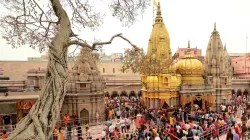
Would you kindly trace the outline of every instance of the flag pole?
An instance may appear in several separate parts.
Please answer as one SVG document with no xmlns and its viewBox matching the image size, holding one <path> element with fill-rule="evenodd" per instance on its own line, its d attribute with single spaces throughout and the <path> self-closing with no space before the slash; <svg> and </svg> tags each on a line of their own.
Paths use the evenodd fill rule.
<svg viewBox="0 0 250 140">
<path fill-rule="evenodd" d="M 154 24 L 154 1 L 156 0 L 152 0 L 153 4 L 152 3 L 153 9 L 153 26 Z"/>
</svg>

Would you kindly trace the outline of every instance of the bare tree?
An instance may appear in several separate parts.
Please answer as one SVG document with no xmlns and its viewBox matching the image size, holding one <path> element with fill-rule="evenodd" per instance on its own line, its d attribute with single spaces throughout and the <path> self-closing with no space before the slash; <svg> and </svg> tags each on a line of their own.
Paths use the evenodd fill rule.
<svg viewBox="0 0 250 140">
<path fill-rule="evenodd" d="M 65 89 L 65 85 L 67 81 L 67 73 L 68 69 L 67 64 L 67 58 L 68 48 L 72 45 L 77 45 L 95 50 L 98 46 L 112 43 L 113 39 L 119 37 L 126 41 L 134 47 L 137 47 L 121 34 L 114 35 L 108 42 L 96 42 L 91 45 L 89 44 L 74 33 L 75 29 L 81 30 L 81 28 L 90 28 L 94 29 L 100 26 L 104 17 L 101 13 L 94 10 L 94 5 L 90 5 L 89 0 L 50 0 L 46 1 L 30 0 L 1 0 L 2 9 L 6 10 L 6 14 L 1 17 L 0 25 L 1 24 L 3 38 L 14 47 L 18 47 L 24 45 L 28 45 L 33 48 L 39 48 L 41 51 L 48 48 L 49 58 L 45 80 L 45 84 L 42 89 L 40 97 L 30 111 L 28 115 L 19 122 L 16 129 L 9 135 L 8 140 L 28 140 L 32 139 L 41 140 L 48 140 L 52 134 L 66 93 Z M 133 24 L 137 17 L 143 13 L 150 0 L 112 0 L 112 3 L 107 4 L 114 16 L 118 17 L 125 26 L 129 26 Z"/>
</svg>

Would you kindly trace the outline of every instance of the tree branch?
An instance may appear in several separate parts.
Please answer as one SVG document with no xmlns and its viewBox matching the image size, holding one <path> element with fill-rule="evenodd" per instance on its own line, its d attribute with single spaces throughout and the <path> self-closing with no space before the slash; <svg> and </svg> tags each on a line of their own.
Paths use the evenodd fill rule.
<svg viewBox="0 0 250 140">
<path fill-rule="evenodd" d="M 69 41 L 67 45 L 68 47 L 72 45 L 78 45 L 82 47 L 87 47 L 93 50 L 97 50 L 96 47 L 97 46 L 105 45 L 110 44 L 111 44 L 114 39 L 118 37 L 119 37 L 128 42 L 133 48 L 137 49 L 139 48 L 130 41 L 130 40 L 123 36 L 122 37 L 122 33 L 118 34 L 117 34 L 113 36 L 112 36 L 110 40 L 106 42 L 99 42 L 93 43 L 92 47 L 91 45 L 90 45 L 85 41 L 79 39 L 77 40 L 73 40 Z"/>
<path fill-rule="evenodd" d="M 82 47 L 86 47 L 91 49 L 92 50 L 98 50 L 96 49 L 91 46 L 85 41 L 76 40 L 72 40 L 68 42 L 67 45 L 68 47 L 72 45 L 78 45 Z"/>
</svg>

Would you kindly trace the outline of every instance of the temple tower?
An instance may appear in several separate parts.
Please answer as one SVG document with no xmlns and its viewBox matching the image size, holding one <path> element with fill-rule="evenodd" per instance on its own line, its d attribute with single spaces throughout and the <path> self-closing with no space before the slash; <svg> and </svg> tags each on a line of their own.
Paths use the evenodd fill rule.
<svg viewBox="0 0 250 140">
<path fill-rule="evenodd" d="M 206 82 L 207 84 L 211 84 L 216 90 L 215 95 L 216 111 L 217 110 L 220 104 L 223 103 L 227 104 L 230 100 L 227 100 L 230 98 L 231 86 L 231 81 L 230 68 L 228 65 L 228 56 L 226 56 L 226 49 L 224 49 L 219 33 L 216 28 L 216 24 L 215 22 L 213 32 L 211 33 L 210 40 L 209 40 L 206 52 L 205 61 L 205 65 L 204 63 L 205 68 Z"/>
<path fill-rule="evenodd" d="M 163 21 L 162 15 L 161 14 L 161 10 L 160 3 L 158 3 L 157 9 L 157 13 L 151 34 L 148 45 L 147 56 L 148 54 L 151 58 L 152 59 L 156 59 L 157 61 L 161 61 L 162 66 L 164 67 L 168 67 L 172 61 L 172 54 L 170 46 L 170 39 L 168 31 Z"/>
<path fill-rule="evenodd" d="M 104 117 L 105 106 L 104 95 L 104 89 L 106 88 L 106 84 L 104 79 L 99 70 L 96 64 L 96 60 L 91 50 L 85 47 L 81 49 L 81 52 L 75 63 L 73 67 L 69 72 L 67 87 L 67 94 L 64 101 L 62 109 L 62 113 L 67 114 L 71 114 L 76 113 L 81 119 L 81 123 L 99 123 Z"/>
<path fill-rule="evenodd" d="M 172 54 L 170 46 L 170 39 L 169 34 L 165 25 L 162 18 L 161 13 L 160 3 L 158 3 L 157 8 L 157 13 L 149 41 L 147 53 L 146 62 L 148 62 L 147 67 L 148 72 L 141 73 L 142 87 L 142 96 L 144 104 L 147 108 L 159 108 L 163 106 L 179 106 L 179 96 L 178 92 L 179 90 L 179 86 L 181 82 L 181 78 L 180 74 L 176 74 L 176 69 L 174 65 L 172 65 Z"/>
</svg>

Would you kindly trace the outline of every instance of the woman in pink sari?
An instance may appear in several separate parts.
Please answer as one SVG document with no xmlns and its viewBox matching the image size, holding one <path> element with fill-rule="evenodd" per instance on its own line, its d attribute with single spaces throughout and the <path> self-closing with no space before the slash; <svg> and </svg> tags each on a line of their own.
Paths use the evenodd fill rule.
<svg viewBox="0 0 250 140">
<path fill-rule="evenodd" d="M 135 124 L 137 129 L 141 127 L 141 124 L 142 116 L 143 115 L 139 114 L 136 116 Z"/>
</svg>

